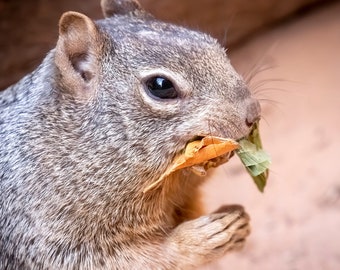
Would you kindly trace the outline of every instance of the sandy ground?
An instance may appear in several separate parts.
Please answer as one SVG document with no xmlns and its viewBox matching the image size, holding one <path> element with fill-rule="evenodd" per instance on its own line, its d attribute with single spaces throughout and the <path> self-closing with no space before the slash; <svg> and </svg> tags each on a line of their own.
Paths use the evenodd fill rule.
<svg viewBox="0 0 340 270">
<path fill-rule="evenodd" d="M 258 68 L 265 70 L 256 73 L 250 84 L 257 97 L 262 99 L 263 117 L 261 128 L 263 140 L 266 149 L 272 156 L 271 175 L 264 194 L 259 193 L 237 158 L 213 172 L 212 178 L 205 187 L 207 208 L 210 212 L 223 204 L 237 203 L 244 205 L 252 218 L 252 233 L 243 251 L 231 254 L 205 269 L 241 269 L 263 270 L 270 269 L 283 270 L 302 269 L 317 270 L 340 269 L 340 168 L 338 164 L 340 147 L 340 4 L 339 2 L 295 20 L 292 20 L 260 35 L 239 49 L 230 52 L 232 61 L 240 73 L 245 74 Z"/>
</svg>

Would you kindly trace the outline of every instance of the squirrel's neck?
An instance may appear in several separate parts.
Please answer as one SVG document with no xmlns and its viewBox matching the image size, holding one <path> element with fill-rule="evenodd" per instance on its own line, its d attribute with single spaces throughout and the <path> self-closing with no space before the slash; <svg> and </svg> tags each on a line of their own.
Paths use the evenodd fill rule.
<svg viewBox="0 0 340 270">
<path fill-rule="evenodd" d="M 54 49 L 47 54 L 42 63 L 36 68 L 36 69 L 16 83 L 10 86 L 6 89 L 4 91 L 0 91 L 0 105 L 10 105 L 11 103 L 16 104 L 20 103 L 22 100 L 26 104 L 31 104 L 37 98 L 38 100 L 40 95 L 50 96 L 50 91 L 54 88 L 55 82 L 55 74 L 54 53 Z"/>
</svg>

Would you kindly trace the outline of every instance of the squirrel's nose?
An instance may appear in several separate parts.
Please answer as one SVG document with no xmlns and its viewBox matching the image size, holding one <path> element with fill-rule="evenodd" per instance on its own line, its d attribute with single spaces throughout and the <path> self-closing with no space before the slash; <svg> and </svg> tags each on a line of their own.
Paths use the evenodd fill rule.
<svg viewBox="0 0 340 270">
<path fill-rule="evenodd" d="M 246 124 L 248 127 L 252 127 L 254 123 L 255 123 L 260 119 L 261 113 L 261 108 L 259 103 L 258 100 L 254 99 L 251 99 L 250 103 L 248 105 L 246 113 Z"/>
</svg>

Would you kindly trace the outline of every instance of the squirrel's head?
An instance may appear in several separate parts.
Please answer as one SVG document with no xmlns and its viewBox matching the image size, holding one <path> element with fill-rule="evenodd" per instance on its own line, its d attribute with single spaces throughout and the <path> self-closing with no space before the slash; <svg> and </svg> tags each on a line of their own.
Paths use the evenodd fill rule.
<svg viewBox="0 0 340 270">
<path fill-rule="evenodd" d="M 136 160 L 147 167 L 164 168 L 179 150 L 183 149 L 186 143 L 197 136 L 211 135 L 236 139 L 246 136 L 251 127 L 260 117 L 259 103 L 252 97 L 244 82 L 231 65 L 225 51 L 214 38 L 202 33 L 158 21 L 149 14 L 142 10 L 138 2 L 130 0 L 102 0 L 103 13 L 107 19 L 94 22 L 83 14 L 72 12 L 65 13 L 60 20 L 60 35 L 56 51 L 55 61 L 61 75 L 61 85 L 66 95 L 84 104 L 92 104 L 96 114 L 98 126 L 102 131 L 115 137 L 118 130 L 122 146 L 132 162 Z"/>
</svg>

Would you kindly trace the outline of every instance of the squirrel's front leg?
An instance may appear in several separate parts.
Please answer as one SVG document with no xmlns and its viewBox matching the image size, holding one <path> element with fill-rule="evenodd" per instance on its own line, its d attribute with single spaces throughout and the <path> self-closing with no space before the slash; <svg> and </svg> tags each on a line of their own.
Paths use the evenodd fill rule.
<svg viewBox="0 0 340 270">
<path fill-rule="evenodd" d="M 249 217 L 241 206 L 226 206 L 221 208 L 216 212 L 209 215 L 203 216 L 196 219 L 184 222 L 176 227 L 171 234 L 166 242 L 168 251 L 172 253 L 172 258 L 176 258 L 172 263 L 174 269 L 190 269 L 209 262 L 222 256 L 229 251 L 239 249 L 244 245 L 245 239 L 250 234 Z"/>
</svg>

